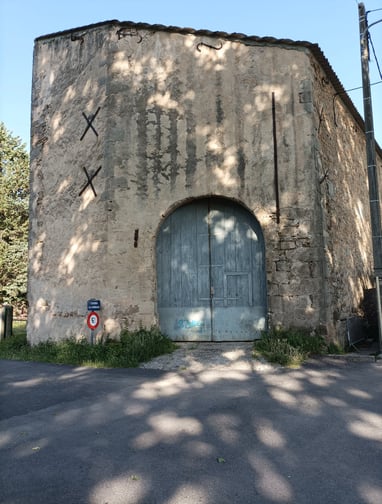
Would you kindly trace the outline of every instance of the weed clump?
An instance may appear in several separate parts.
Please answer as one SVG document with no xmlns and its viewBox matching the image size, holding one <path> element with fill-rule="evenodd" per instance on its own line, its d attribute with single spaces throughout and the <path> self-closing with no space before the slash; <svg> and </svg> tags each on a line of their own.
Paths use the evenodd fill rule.
<svg viewBox="0 0 382 504">
<path fill-rule="evenodd" d="M 319 355 L 327 353 L 327 347 L 325 341 L 321 336 L 315 335 L 311 335 L 307 330 L 301 329 L 295 329 L 275 329 L 263 334 L 262 338 L 254 342 L 254 357 L 262 356 L 270 362 L 279 364 L 288 367 L 299 367 L 310 355 Z"/>
</svg>

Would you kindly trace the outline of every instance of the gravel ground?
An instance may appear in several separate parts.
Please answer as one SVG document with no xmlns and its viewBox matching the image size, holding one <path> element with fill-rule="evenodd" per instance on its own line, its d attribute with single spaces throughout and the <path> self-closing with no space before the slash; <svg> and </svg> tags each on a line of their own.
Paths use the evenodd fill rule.
<svg viewBox="0 0 382 504">
<path fill-rule="evenodd" d="M 139 368 L 148 369 L 157 369 L 169 371 L 175 370 L 180 371 L 201 371 L 205 369 L 228 368 L 240 369 L 250 371 L 262 371 L 274 369 L 274 365 L 270 364 L 263 360 L 254 359 L 252 355 L 253 342 L 207 343 L 191 342 L 185 343 L 177 343 L 178 348 L 173 353 L 160 356 L 146 363 L 141 364 Z"/>
</svg>

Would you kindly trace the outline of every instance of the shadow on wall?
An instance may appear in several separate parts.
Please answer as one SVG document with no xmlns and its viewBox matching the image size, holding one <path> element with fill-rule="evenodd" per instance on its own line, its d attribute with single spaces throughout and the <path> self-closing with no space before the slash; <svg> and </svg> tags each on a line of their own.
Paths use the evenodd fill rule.
<svg viewBox="0 0 382 504">
<path fill-rule="evenodd" d="M 378 323 L 378 318 L 377 297 L 376 288 L 365 290 L 363 299 L 361 304 L 361 308 L 364 314 L 365 319 L 367 324 L 367 337 L 377 342 L 379 334 Z"/>
<path fill-rule="evenodd" d="M 130 236 L 142 223 L 126 221 L 121 201 L 130 199 L 140 206 L 149 194 L 157 195 L 178 185 L 184 193 L 202 192 L 196 177 L 201 166 L 220 193 L 244 191 L 245 169 L 253 162 L 252 150 L 259 152 L 262 159 L 272 159 L 271 94 L 275 92 L 281 108 L 289 101 L 291 82 L 283 85 L 258 82 L 257 68 L 245 69 L 235 50 L 248 55 L 248 46 L 225 41 L 220 50 L 211 49 L 193 36 L 180 37 L 182 54 L 188 62 L 185 75 L 179 76 L 179 45 L 173 44 L 169 37 L 148 51 L 145 45 L 153 43 L 156 34 L 147 32 L 139 44 L 131 37 L 105 42 L 105 37 L 116 38 L 114 27 L 105 33 L 88 31 L 82 44 L 68 36 L 43 43 L 39 49 L 43 54 L 36 53 L 34 81 L 32 160 L 32 227 L 30 255 L 30 315 L 28 327 L 34 332 L 42 322 L 38 306 L 49 307 L 50 321 L 70 319 L 78 326 L 86 313 L 78 307 L 79 299 L 86 299 L 85 291 L 97 298 L 109 297 L 104 306 L 106 317 L 111 319 L 136 303 L 133 292 L 125 287 L 129 282 L 104 272 L 105 256 L 120 267 L 121 276 L 128 266 L 140 276 L 137 284 L 148 285 L 147 272 L 141 268 L 141 257 L 127 240 L 123 251 L 113 244 L 108 232 L 116 215 L 120 215 L 116 233 Z M 273 203 L 268 203 L 260 209 L 267 219 L 274 212 Z M 265 171 L 259 166 L 258 187 L 267 187 L 262 181 Z M 238 76 L 244 70 L 246 74 L 245 87 L 239 85 Z M 235 98 L 222 103 L 222 94 Z M 56 59 L 57 51 L 62 51 L 63 58 Z M 106 95 L 104 81 L 110 82 Z M 244 113 L 246 118 L 244 126 L 241 120 Z M 214 104 L 209 98 L 216 94 Z M 289 128 L 284 117 L 284 128 Z M 203 79 L 206 74 L 214 78 Z"/>
<path fill-rule="evenodd" d="M 62 35 L 53 40 L 43 40 L 35 59 L 32 137 L 32 225 L 29 274 L 30 281 L 29 302 L 30 306 L 29 329 L 36 333 L 44 317 L 37 306 L 49 306 L 48 324 L 66 321 L 70 328 L 84 327 L 85 301 L 88 297 L 102 298 L 105 317 L 111 325 L 120 317 L 128 325 L 139 325 L 142 315 L 137 308 L 137 292 L 146 291 L 145 304 L 151 306 L 155 285 L 154 259 L 153 238 L 160 214 L 167 211 L 169 202 L 195 196 L 210 194 L 249 199 L 248 180 L 255 180 L 256 195 L 252 210 L 259 220 L 267 243 L 276 243 L 278 234 L 290 233 L 282 218 L 276 230 L 274 185 L 268 174 L 273 167 L 272 92 L 276 96 L 277 125 L 283 150 L 280 160 L 280 185 L 282 189 L 282 211 L 290 225 L 290 208 L 309 206 L 313 198 L 311 192 L 298 189 L 301 154 L 296 153 L 296 142 L 300 139 L 292 112 L 297 102 L 298 82 L 306 78 L 301 67 L 287 59 L 288 49 L 279 60 L 283 79 L 273 82 L 264 63 L 266 51 L 270 51 L 269 66 L 281 48 L 261 47 L 251 56 L 254 49 L 243 44 L 225 40 L 215 46 L 209 38 L 145 31 L 137 36 L 119 36 L 114 25 L 84 33 L 81 41 Z M 300 217 L 298 239 L 314 239 L 309 236 L 311 223 Z M 145 252 L 133 237 L 140 228 L 139 244 L 146 243 Z M 312 311 L 306 302 L 302 309 L 307 315 Z M 295 51 L 296 57 L 305 59 L 305 52 Z M 302 113 L 297 126 L 304 126 Z"/>
<path fill-rule="evenodd" d="M 267 306 L 265 252 L 263 235 L 259 223 L 248 210 L 227 198 L 199 198 L 176 209 L 162 222 L 158 236 L 156 250 L 157 254 L 158 302 L 160 329 L 173 339 L 180 340 L 205 340 L 209 341 L 236 340 L 250 340 L 261 335 L 267 324 Z"/>
<path fill-rule="evenodd" d="M 316 69 L 316 96 L 315 109 L 320 152 L 317 149 L 316 158 L 320 171 L 319 190 L 323 219 L 323 226 L 325 237 L 325 250 L 328 273 L 331 280 L 331 296 L 332 312 L 341 314 L 348 314 L 361 306 L 364 292 L 372 286 L 372 244 L 370 230 L 370 218 L 364 133 L 339 97 L 333 94 L 333 89 L 323 77 L 322 71 Z"/>
</svg>

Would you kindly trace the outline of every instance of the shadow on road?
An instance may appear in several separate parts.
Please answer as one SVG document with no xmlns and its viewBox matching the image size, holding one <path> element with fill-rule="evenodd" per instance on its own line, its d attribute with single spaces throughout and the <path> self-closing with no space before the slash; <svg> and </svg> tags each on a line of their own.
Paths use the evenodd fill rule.
<svg viewBox="0 0 382 504">
<path fill-rule="evenodd" d="M 0 430 L 0 500 L 3 504 L 24 503 L 80 503 L 99 504 L 270 503 L 317 503 L 380 504 L 382 497 L 380 470 L 382 459 L 382 366 L 371 363 L 350 363 L 328 360 L 314 360 L 298 370 L 276 369 L 254 373 L 235 369 L 177 373 L 138 369 L 102 370 L 32 363 L 1 361 Z"/>
</svg>

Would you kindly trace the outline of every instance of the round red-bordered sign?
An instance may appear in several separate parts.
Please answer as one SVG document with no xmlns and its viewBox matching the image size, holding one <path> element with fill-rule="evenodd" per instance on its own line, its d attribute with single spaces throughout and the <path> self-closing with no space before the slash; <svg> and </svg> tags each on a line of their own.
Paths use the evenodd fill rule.
<svg viewBox="0 0 382 504">
<path fill-rule="evenodd" d="M 90 329 L 93 330 L 97 328 L 99 324 L 100 319 L 98 313 L 97 313 L 93 311 L 89 313 L 87 319 L 87 324 Z"/>
</svg>

